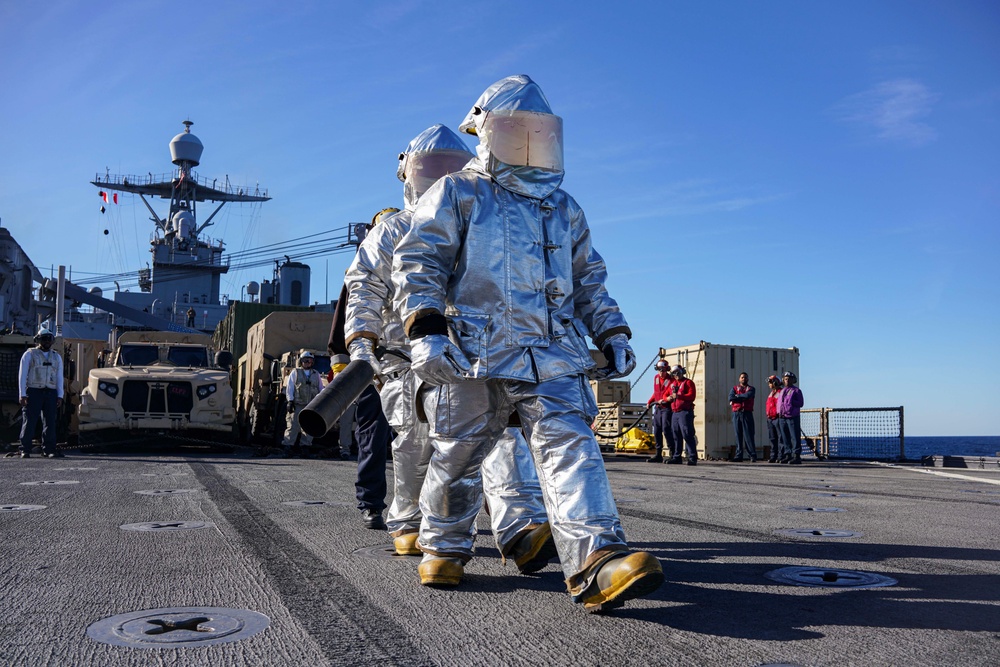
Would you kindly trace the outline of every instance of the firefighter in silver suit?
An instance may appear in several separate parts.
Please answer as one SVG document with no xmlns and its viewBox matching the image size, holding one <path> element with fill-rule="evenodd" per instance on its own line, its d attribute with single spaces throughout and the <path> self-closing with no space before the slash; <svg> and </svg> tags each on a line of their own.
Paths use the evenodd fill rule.
<svg viewBox="0 0 1000 667">
<path fill-rule="evenodd" d="M 380 395 L 385 415 L 398 436 L 393 441 L 394 496 L 386 521 L 398 555 L 421 555 L 416 539 L 421 519 L 419 497 L 432 451 L 426 422 L 416 418 L 415 397 L 420 385 L 410 370 L 409 345 L 399 318 L 392 309 L 392 256 L 396 243 L 409 228 L 410 217 L 419 197 L 441 176 L 461 169 L 473 156 L 460 137 L 443 125 L 435 125 L 418 135 L 401 155 L 397 175 L 404 184 L 405 210 L 381 218 L 365 238 L 347 274 L 348 304 L 345 320 L 345 339 L 353 358 L 367 361 L 384 380 Z M 488 502 L 494 524 L 494 535 L 502 555 L 512 559 L 523 573 L 541 569 L 555 554 L 542 497 L 526 442 L 518 429 L 512 429 L 501 438 L 484 471 Z M 379 361 L 373 352 L 379 343 L 387 350 Z"/>
<path fill-rule="evenodd" d="M 591 610 L 611 608 L 656 589 L 663 581 L 662 569 L 653 555 L 628 549 L 597 442 L 589 427 L 598 409 L 587 379 L 625 376 L 636 366 L 627 322 L 605 288 L 606 264 L 591 244 L 590 230 L 580 206 L 563 190 L 562 125 L 539 87 L 528 76 L 516 75 L 489 86 L 459 128 L 478 137 L 477 158 L 460 172 L 440 178 L 421 198 L 412 214 L 411 227 L 395 248 L 392 278 L 396 289 L 395 304 L 411 343 L 412 370 L 431 388 L 420 392 L 419 403 L 427 416 L 434 450 L 419 501 L 423 515 L 418 541 L 425 555 L 418 569 L 421 583 L 432 586 L 458 586 L 473 549 L 470 530 L 478 510 L 477 469 L 514 411 L 521 420 L 541 482 L 551 529 L 571 597 Z M 597 372 L 584 336 L 588 334 L 610 363 Z"/>
</svg>

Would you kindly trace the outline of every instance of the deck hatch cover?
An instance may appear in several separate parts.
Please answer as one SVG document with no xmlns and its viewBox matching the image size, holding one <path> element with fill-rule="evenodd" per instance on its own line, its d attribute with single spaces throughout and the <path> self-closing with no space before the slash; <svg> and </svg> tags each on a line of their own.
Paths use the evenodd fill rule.
<svg viewBox="0 0 1000 667">
<path fill-rule="evenodd" d="M 281 503 L 284 505 L 297 507 L 320 506 L 328 505 L 335 506 L 343 506 L 350 507 L 354 505 L 352 503 L 337 501 L 309 500 L 297 500 L 293 501 L 286 501 Z"/>
<path fill-rule="evenodd" d="M 823 513 L 844 512 L 844 509 L 836 507 L 819 507 L 797 506 L 790 506 L 783 509 L 790 511 L 803 512 L 818 512 Z"/>
<path fill-rule="evenodd" d="M 68 485 L 79 484 L 79 481 L 66 480 L 62 480 L 50 481 L 37 481 L 21 482 L 20 485 L 32 486 L 53 485 Z"/>
<path fill-rule="evenodd" d="M 32 511 L 46 509 L 46 506 L 38 505 L 7 504 L 6 504 L 4 505 L 0 505 L 0 512 L 9 512 Z"/>
<path fill-rule="evenodd" d="M 790 537 L 821 538 L 838 538 L 861 537 L 862 533 L 853 531 L 815 528 L 798 528 L 796 529 L 784 529 L 775 531 L 775 534 Z"/>
<path fill-rule="evenodd" d="M 147 490 L 134 491 L 136 494 L 153 496 L 174 495 L 179 495 L 183 494 L 194 493 L 198 491 L 198 489 L 151 489 Z"/>
<path fill-rule="evenodd" d="M 811 587 L 848 588 L 870 588 L 892 586 L 898 584 L 897 580 L 887 576 L 869 572 L 830 568 L 791 566 L 768 572 L 764 576 L 779 583 Z"/>
<path fill-rule="evenodd" d="M 250 610 L 215 607 L 177 607 L 138 611 L 106 618 L 87 627 L 87 636 L 100 643 L 137 648 L 156 648 L 186 646 L 200 646 L 233 642 L 248 638 L 259 633 L 269 626 L 270 620 L 267 616 Z"/>
<path fill-rule="evenodd" d="M 381 544 L 355 550 L 353 554 L 362 557 L 383 560 L 400 560 L 413 562 L 415 556 L 397 555 L 394 544 Z"/>
<path fill-rule="evenodd" d="M 129 531 L 148 532 L 168 532 L 172 531 L 201 529 L 214 527 L 215 523 L 202 521 L 161 521 L 157 522 L 144 522 L 120 525 L 120 529 Z"/>
</svg>

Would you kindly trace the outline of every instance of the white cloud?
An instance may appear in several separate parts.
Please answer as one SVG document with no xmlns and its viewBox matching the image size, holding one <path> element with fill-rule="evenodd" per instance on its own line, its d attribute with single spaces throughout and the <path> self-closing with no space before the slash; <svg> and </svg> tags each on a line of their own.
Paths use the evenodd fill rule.
<svg viewBox="0 0 1000 667">
<path fill-rule="evenodd" d="M 770 194 L 743 191 L 706 179 L 693 178 L 666 183 L 651 192 L 627 195 L 629 205 L 622 210 L 634 211 L 590 221 L 590 226 L 646 220 L 709 214 L 731 213 L 785 199 L 790 195 L 784 193 Z"/>
<path fill-rule="evenodd" d="M 836 110 L 841 120 L 875 129 L 877 137 L 881 140 L 913 146 L 920 146 L 935 140 L 938 135 L 933 128 L 921 120 L 930 114 L 933 103 L 937 101 L 938 95 L 931 93 L 925 85 L 918 81 L 910 79 L 896 79 L 880 83 L 865 91 L 848 97 L 837 106 Z"/>
</svg>

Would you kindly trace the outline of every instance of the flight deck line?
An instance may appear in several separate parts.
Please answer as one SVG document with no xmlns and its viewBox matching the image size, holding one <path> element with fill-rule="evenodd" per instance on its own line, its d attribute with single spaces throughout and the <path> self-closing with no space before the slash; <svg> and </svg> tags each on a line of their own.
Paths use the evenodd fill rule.
<svg viewBox="0 0 1000 667">
<path fill-rule="evenodd" d="M 991 484 L 1000 485 L 1000 480 L 989 479 L 953 473 L 949 473 L 931 470 L 912 468 L 888 463 L 872 462 L 876 465 L 919 473 L 935 475 Z"/>
</svg>

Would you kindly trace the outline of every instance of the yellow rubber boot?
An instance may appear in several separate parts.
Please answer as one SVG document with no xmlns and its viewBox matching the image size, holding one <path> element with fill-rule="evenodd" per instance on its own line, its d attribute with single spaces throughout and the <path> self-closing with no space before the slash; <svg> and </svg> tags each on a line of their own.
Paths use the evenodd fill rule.
<svg viewBox="0 0 1000 667">
<path fill-rule="evenodd" d="M 423 555 L 417 544 L 418 533 L 407 533 L 394 538 L 394 546 L 397 555 L 404 556 L 416 556 Z"/>
<path fill-rule="evenodd" d="M 663 583 L 664 579 L 662 568 L 658 560 L 647 552 L 635 552 L 623 557 L 610 560 L 603 565 L 582 600 L 587 611 L 598 612 L 619 607 L 626 601 L 652 593 Z"/>
<path fill-rule="evenodd" d="M 450 588 L 460 585 L 464 572 L 464 565 L 461 559 L 441 557 L 425 556 L 424 560 L 417 566 L 421 584 L 425 586 Z"/>
<path fill-rule="evenodd" d="M 519 571 L 523 574 L 533 573 L 544 568 L 551 559 L 557 556 L 555 545 L 552 536 L 550 524 L 546 522 L 523 535 L 516 543 L 510 555 L 514 560 Z"/>
</svg>

